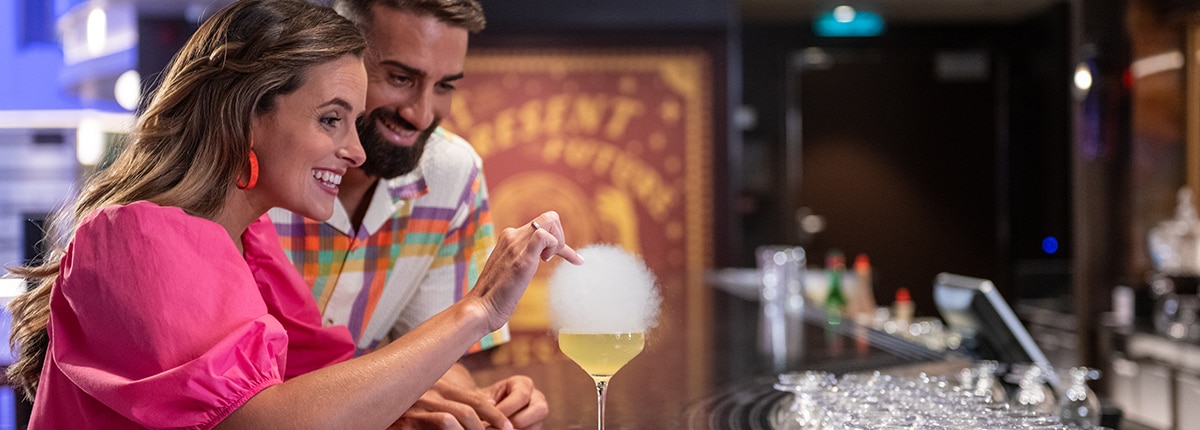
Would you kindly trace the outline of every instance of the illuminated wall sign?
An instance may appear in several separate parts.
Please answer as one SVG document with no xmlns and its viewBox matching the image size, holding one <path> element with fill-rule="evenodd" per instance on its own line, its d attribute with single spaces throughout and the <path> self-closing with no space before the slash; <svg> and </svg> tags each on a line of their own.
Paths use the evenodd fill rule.
<svg viewBox="0 0 1200 430">
<path fill-rule="evenodd" d="M 656 273 L 670 274 L 675 284 L 665 289 L 664 302 L 685 313 L 677 321 L 693 326 L 709 316 L 696 298 L 705 295 L 704 272 L 712 257 L 710 237 L 712 205 L 711 160 L 713 142 L 712 73 L 709 53 L 682 47 L 611 50 L 480 49 L 469 54 L 464 69 L 471 78 L 457 87 L 452 115 L 442 124 L 470 141 L 484 162 L 489 189 L 490 205 L 495 225 L 519 225 L 522 219 L 552 208 L 571 222 L 566 232 L 574 247 L 592 243 L 612 243 L 641 256 Z M 512 330 L 542 333 L 549 327 L 548 269 L 533 278 L 509 325 Z"/>
<path fill-rule="evenodd" d="M 876 36 L 882 33 L 885 27 L 883 18 L 876 13 L 868 11 L 858 11 L 848 6 L 839 6 L 830 11 L 819 15 L 814 19 L 813 28 L 815 34 L 824 37 L 865 37 Z"/>
</svg>

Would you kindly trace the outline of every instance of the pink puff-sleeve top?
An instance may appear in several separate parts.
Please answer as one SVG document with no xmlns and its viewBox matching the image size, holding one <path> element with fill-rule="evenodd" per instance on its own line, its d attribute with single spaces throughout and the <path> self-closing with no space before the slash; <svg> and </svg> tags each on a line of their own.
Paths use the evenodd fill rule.
<svg viewBox="0 0 1200 430">
<path fill-rule="evenodd" d="M 158 206 L 148 201 L 104 208 L 85 217 L 66 252 L 50 302 L 49 343 L 30 425 L 30 429 L 129 428 L 210 429 L 260 391 L 292 377 L 350 358 L 354 346 L 346 327 L 321 327 L 320 316 L 310 291 L 279 248 L 275 230 L 264 215 L 243 234 L 244 255 L 240 255 L 222 225 L 184 213 L 180 208 Z"/>
</svg>

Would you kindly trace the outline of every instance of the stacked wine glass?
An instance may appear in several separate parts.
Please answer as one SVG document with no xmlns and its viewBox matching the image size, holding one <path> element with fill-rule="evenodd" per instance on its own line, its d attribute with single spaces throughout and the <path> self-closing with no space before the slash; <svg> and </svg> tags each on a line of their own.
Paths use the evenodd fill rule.
<svg viewBox="0 0 1200 430">
<path fill-rule="evenodd" d="M 923 374 L 913 377 L 893 376 L 877 372 L 862 374 L 846 374 L 839 378 L 830 373 L 813 371 L 780 374 L 775 389 L 792 394 L 780 406 L 775 417 L 775 428 L 787 430 L 858 430 L 923 429 L 927 430 L 996 429 L 1029 429 L 1062 430 L 1097 427 L 1078 424 L 1032 405 L 1009 402 L 1002 398 L 1004 390 L 990 383 L 995 364 L 987 361 L 973 369 L 967 369 L 953 382 L 944 377 Z"/>
</svg>

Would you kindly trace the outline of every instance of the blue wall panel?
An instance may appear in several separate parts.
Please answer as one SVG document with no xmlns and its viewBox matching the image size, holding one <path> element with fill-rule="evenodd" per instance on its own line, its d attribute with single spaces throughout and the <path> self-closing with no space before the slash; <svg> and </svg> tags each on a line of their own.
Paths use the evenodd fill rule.
<svg viewBox="0 0 1200 430">
<path fill-rule="evenodd" d="M 60 88 L 59 75 L 63 67 L 62 51 L 59 45 L 53 42 L 35 42 L 26 43 L 22 33 L 27 26 L 22 24 L 23 18 L 21 0 L 0 2 L 0 110 L 71 109 L 80 108 L 78 98 L 65 92 Z M 52 29 L 54 23 L 48 23 Z"/>
</svg>

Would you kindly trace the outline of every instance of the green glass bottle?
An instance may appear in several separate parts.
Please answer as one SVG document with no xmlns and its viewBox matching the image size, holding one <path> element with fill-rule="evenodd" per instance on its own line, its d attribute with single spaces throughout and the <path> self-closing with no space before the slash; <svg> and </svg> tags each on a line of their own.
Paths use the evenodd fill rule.
<svg viewBox="0 0 1200 430">
<path fill-rule="evenodd" d="M 834 249 L 828 253 L 826 260 L 826 269 L 829 275 L 829 284 L 824 306 L 827 316 L 831 322 L 840 322 L 841 315 L 845 310 L 847 306 L 847 300 L 842 290 L 842 280 L 845 267 L 845 260 L 844 255 L 840 250 Z"/>
</svg>

